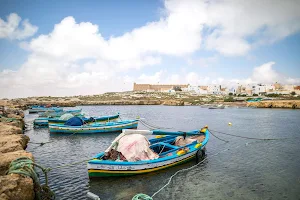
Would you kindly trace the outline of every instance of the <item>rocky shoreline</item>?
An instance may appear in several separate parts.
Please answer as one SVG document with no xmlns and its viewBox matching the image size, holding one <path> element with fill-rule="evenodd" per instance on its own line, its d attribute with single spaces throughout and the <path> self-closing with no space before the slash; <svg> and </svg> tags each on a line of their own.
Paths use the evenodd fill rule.
<svg viewBox="0 0 300 200">
<path fill-rule="evenodd" d="M 266 101 L 252 102 L 248 102 L 247 105 L 249 107 L 266 108 L 283 108 L 296 109 L 300 109 L 300 100 L 273 100 L 271 101 Z"/>
<path fill-rule="evenodd" d="M 283 97 L 273 98 L 273 100 L 247 103 L 247 99 L 252 97 L 229 96 L 215 95 L 196 95 L 183 92 L 174 93 L 154 92 L 137 92 L 131 91 L 129 92 L 115 92 L 96 95 L 61 97 L 52 97 L 48 96 L 40 97 L 32 97 L 15 99 L 11 100 L 12 104 L 24 107 L 31 105 L 45 105 L 49 104 L 64 107 L 71 107 L 85 105 L 157 105 L 180 106 L 206 106 L 222 104 L 231 107 L 243 107 L 276 108 L 299 108 L 300 98 L 291 96 L 287 97 Z M 289 99 L 296 99 L 294 100 L 287 100 Z"/>
<path fill-rule="evenodd" d="M 10 163 L 14 160 L 20 157 L 28 157 L 33 160 L 33 155 L 25 150 L 27 145 L 29 141 L 29 137 L 23 134 L 25 126 L 23 118 L 24 118 L 23 107 L 19 105 L 13 103 L 9 101 L 0 100 L 0 199 L 7 200 L 33 200 L 35 196 L 34 191 L 33 179 L 17 174 L 13 174 L 7 175 Z"/>
</svg>

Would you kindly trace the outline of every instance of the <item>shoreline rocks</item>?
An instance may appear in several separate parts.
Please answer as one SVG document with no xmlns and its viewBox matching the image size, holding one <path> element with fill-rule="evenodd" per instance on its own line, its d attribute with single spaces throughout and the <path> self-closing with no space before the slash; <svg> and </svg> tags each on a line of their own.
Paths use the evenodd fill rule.
<svg viewBox="0 0 300 200">
<path fill-rule="evenodd" d="M 296 109 L 300 109 L 300 100 L 274 100 L 272 101 L 265 101 L 253 102 L 249 102 L 247 103 L 247 107 L 267 108 L 281 108 Z"/>
<path fill-rule="evenodd" d="M 24 150 L 26 148 L 29 141 L 29 137 L 23 134 L 25 126 L 23 118 L 24 118 L 24 114 L 21 108 L 27 108 L 23 106 L 24 105 L 19 106 L 7 101 L 0 100 L 0 199 L 11 200 L 32 200 L 35 198 L 33 181 L 31 178 L 23 176 L 24 175 L 14 174 L 6 175 L 9 168 L 10 163 L 14 160 L 20 157 L 28 157 L 33 160 L 33 155 L 30 153 Z"/>
</svg>

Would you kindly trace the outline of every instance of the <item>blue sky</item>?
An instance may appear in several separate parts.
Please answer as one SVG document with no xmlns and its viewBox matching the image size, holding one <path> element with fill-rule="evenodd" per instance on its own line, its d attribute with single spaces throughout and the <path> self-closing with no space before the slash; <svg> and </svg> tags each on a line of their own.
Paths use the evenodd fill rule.
<svg viewBox="0 0 300 200">
<path fill-rule="evenodd" d="M 278 81 L 284 84 L 300 84 L 300 53 L 300 3 L 295 1 L 273 1 L 265 0 L 260 3 L 221 1 L 188 1 L 170 0 L 145 1 L 45 1 L 41 2 L 27 1 L 1 1 L 0 14 L 0 79 L 1 84 L 0 89 L 2 97 L 38 96 L 47 95 L 60 96 L 83 94 L 95 94 L 111 91 L 131 90 L 133 82 L 142 83 L 189 83 L 193 85 L 248 83 L 264 82 L 269 83 Z M 24 29 L 22 24 L 26 18 L 28 27 Z M 6 18 L 11 15 L 10 21 Z"/>
</svg>

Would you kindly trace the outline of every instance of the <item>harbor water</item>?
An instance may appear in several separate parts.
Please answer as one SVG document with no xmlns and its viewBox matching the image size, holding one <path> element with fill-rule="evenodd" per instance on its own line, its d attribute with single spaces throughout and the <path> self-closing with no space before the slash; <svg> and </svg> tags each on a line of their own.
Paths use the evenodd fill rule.
<svg viewBox="0 0 300 200">
<path fill-rule="evenodd" d="M 161 127 L 184 131 L 198 129 L 208 124 L 210 131 L 220 138 L 229 142 L 221 141 L 212 135 L 206 148 L 207 159 L 202 163 L 189 170 L 178 173 L 166 187 L 152 199 L 170 199 L 182 200 L 191 199 L 300 199 L 300 110 L 237 108 L 215 109 L 202 108 L 198 106 L 93 106 L 77 106 L 86 114 L 90 116 L 111 115 L 120 112 L 121 119 L 132 119 L 139 117 L 151 124 Z M 47 128 L 33 129 L 33 120 L 38 116 L 35 114 L 26 114 L 26 133 L 30 138 L 31 142 L 50 142 L 41 146 L 33 143 L 28 144 L 27 151 L 32 152 L 37 163 L 45 167 L 56 168 L 49 172 L 49 182 L 58 199 L 87 199 L 86 194 L 91 192 L 99 196 L 101 200 L 130 200 L 136 193 L 144 193 L 150 196 L 166 184 L 169 178 L 177 171 L 195 165 L 195 161 L 157 172 L 138 176 L 89 179 L 85 162 L 61 168 L 55 167 L 86 160 L 107 148 L 118 133 L 108 134 L 72 135 L 50 135 Z M 221 134 L 216 131 L 248 137 L 267 138 L 283 138 L 279 140 L 258 140 L 239 138 Z M 138 129 L 148 129 L 139 123 Z M 232 125 L 228 125 L 229 121 Z"/>
</svg>

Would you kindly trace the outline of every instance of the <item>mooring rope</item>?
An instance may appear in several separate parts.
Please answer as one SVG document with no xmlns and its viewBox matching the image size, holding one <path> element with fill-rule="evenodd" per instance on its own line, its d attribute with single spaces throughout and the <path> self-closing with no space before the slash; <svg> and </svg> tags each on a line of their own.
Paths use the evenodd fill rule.
<svg viewBox="0 0 300 200">
<path fill-rule="evenodd" d="M 151 198 L 152 198 L 160 192 L 171 183 L 173 177 L 174 177 L 181 172 L 190 170 L 194 168 L 202 163 L 209 158 L 207 157 L 206 156 L 203 160 L 196 164 L 188 168 L 186 168 L 179 170 L 170 177 L 167 183 L 152 195 Z M 231 150 L 228 148 L 225 149 L 220 151 L 208 157 L 214 157 L 226 151 Z M 239 147 L 242 145 L 237 146 Z"/>
<path fill-rule="evenodd" d="M 11 162 L 7 174 L 18 174 L 30 177 L 33 181 L 35 190 L 36 198 L 36 199 L 41 200 L 51 200 L 55 199 L 55 194 L 50 188 L 48 185 L 48 181 L 47 170 L 41 166 L 33 162 L 30 158 L 26 157 L 20 157 Z M 43 171 L 45 178 L 45 184 L 43 185 L 40 184 L 38 176 L 34 169 L 34 166 L 39 168 Z"/>
<path fill-rule="evenodd" d="M 209 130 L 209 131 L 212 135 L 218 139 L 227 143 L 228 142 L 230 141 L 225 140 L 220 138 L 214 134 Z"/>
<path fill-rule="evenodd" d="M 222 132 L 210 129 L 209 130 L 211 134 L 212 132 L 210 131 L 214 131 L 214 132 L 222 134 L 231 136 L 236 137 L 247 139 L 262 140 L 276 140 L 289 139 L 287 138 L 263 138 L 251 137 L 236 135 Z"/>
</svg>

